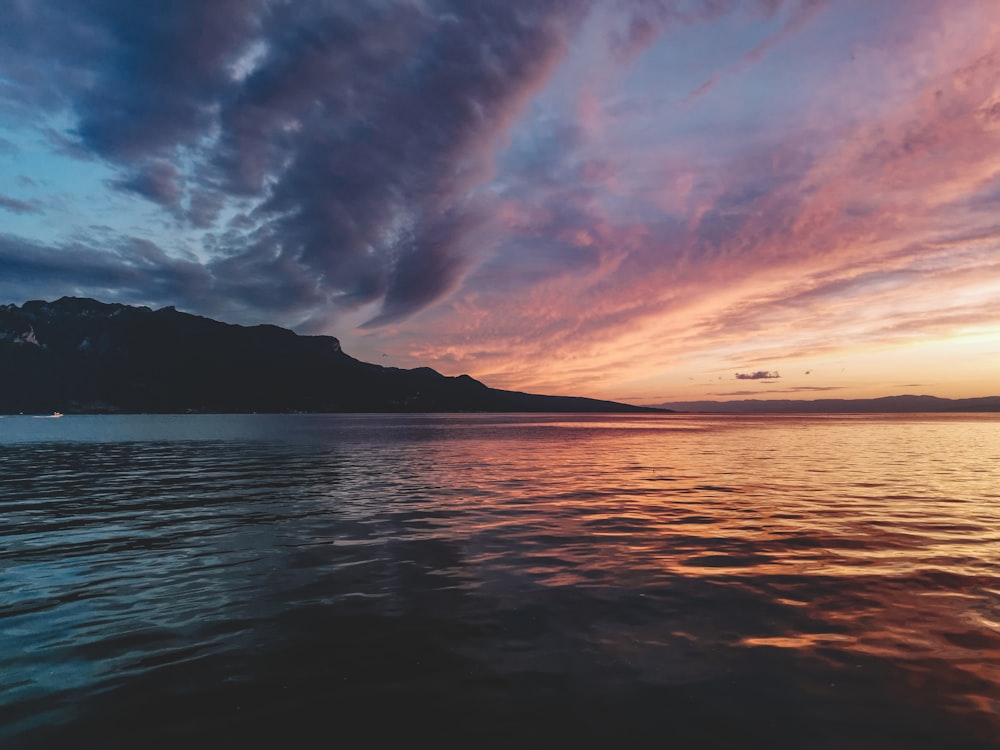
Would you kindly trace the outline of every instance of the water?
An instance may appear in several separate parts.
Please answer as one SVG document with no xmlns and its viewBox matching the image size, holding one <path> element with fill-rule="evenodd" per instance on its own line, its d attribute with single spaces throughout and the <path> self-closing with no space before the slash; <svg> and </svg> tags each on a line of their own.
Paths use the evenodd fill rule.
<svg viewBox="0 0 1000 750">
<path fill-rule="evenodd" d="M 465 747 L 874 748 L 1000 748 L 1000 415 L 721 416 L 260 416 L 0 417 L 0 746 L 50 748 L 383 746 L 399 742 Z"/>
</svg>

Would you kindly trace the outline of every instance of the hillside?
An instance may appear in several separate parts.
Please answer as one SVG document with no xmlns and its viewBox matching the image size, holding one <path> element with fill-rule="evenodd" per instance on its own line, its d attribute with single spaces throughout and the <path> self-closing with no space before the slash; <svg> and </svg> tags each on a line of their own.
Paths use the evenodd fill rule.
<svg viewBox="0 0 1000 750">
<path fill-rule="evenodd" d="M 440 412 L 463 411 L 510 412 L 639 412 L 653 409 L 585 398 L 537 395 L 493 389 L 468 376 L 447 377 L 427 367 L 408 370 L 361 362 L 344 353 L 336 337 L 304 336 L 269 324 L 250 327 L 228 324 L 166 308 L 160 310 L 99 302 L 91 299 L 66 297 L 53 302 L 36 301 L 0 307 L 0 413 L 71 413 L 296 412 Z"/>
</svg>

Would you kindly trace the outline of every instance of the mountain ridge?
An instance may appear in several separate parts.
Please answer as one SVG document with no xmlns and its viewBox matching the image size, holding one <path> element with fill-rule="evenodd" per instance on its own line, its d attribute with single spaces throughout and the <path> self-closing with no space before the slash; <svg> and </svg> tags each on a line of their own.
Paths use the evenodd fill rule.
<svg viewBox="0 0 1000 750">
<path fill-rule="evenodd" d="M 336 336 L 303 336 L 275 325 L 241 326 L 179 311 L 172 306 L 159 309 L 64 296 L 53 302 L 34 300 L 20 305 L 0 305 L 0 413 L 92 413 L 277 412 L 652 412 L 660 409 L 580 397 L 542 395 L 493 389 L 467 375 L 445 376 L 426 366 L 409 370 L 362 362 L 344 353 Z"/>
</svg>

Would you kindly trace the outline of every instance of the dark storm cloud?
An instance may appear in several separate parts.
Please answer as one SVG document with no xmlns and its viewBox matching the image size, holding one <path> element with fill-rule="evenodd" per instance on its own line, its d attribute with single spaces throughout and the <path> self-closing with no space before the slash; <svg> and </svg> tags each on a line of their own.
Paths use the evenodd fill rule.
<svg viewBox="0 0 1000 750">
<path fill-rule="evenodd" d="M 229 85 L 227 66 L 253 33 L 257 3 L 247 0 L 174 0 L 164 3 L 133 3 L 114 0 L 39 0 L 8 5 L 0 33 L 0 43 L 10 53 L 1 60 L 2 69 L 17 95 L 13 100 L 36 111 L 70 104 L 77 119 L 76 133 L 83 146 L 101 156 L 127 159 L 144 157 L 153 152 L 168 152 L 202 134 L 210 122 L 212 112 Z"/>
<path fill-rule="evenodd" d="M 275 160 L 290 160 L 260 213 L 269 219 L 285 253 L 312 269 L 354 305 L 382 299 L 382 310 L 372 324 L 399 319 L 435 301 L 455 283 L 469 249 L 462 245 L 477 214 L 464 197 L 488 169 L 490 147 L 525 94 L 562 49 L 565 19 L 556 3 L 438 3 L 434 16 L 406 6 L 374 18 L 335 17 L 281 24 L 292 30 L 276 38 L 264 68 L 247 83 L 246 96 L 224 115 L 235 127 L 229 128 L 228 177 L 236 181 L 232 189 L 254 190 L 261 173 L 272 173 Z"/>
<path fill-rule="evenodd" d="M 770 371 L 757 371 L 749 373 L 735 373 L 735 379 L 740 380 L 759 380 L 776 379 L 780 378 L 780 374 L 778 372 Z"/>
<path fill-rule="evenodd" d="M 13 5 L 0 36 L 0 45 L 11 52 L 0 60 L 0 77 L 11 91 L 0 93 L 5 106 L 71 112 L 76 125 L 51 137 L 63 151 L 98 157 L 122 170 L 111 186 L 152 200 L 198 228 L 210 228 L 229 203 L 253 220 L 241 242 L 231 237 L 224 262 L 206 264 L 205 269 L 252 269 L 244 294 L 259 294 L 260 247 L 267 246 L 269 277 L 276 301 L 301 291 L 304 276 L 318 289 L 308 296 L 347 308 L 377 301 L 382 307 L 372 324 L 400 319 L 437 300 L 458 282 L 471 251 L 465 244 L 481 216 L 466 194 L 488 174 L 493 145 L 564 50 L 566 37 L 588 8 L 586 2 L 511 2 L 507 0 L 351 3 L 177 0 L 169 3 L 125 3 L 112 0 L 43 0 Z M 235 290 L 241 280 L 227 275 L 224 285 Z"/>
<path fill-rule="evenodd" d="M 80 119 L 78 131 L 82 141 L 99 155 L 129 159 L 141 158 L 153 154 L 169 154 L 177 145 L 190 145 L 213 124 L 215 107 L 233 88 L 228 67 L 249 41 L 254 30 L 258 3 L 247 0 L 176 0 L 165 3 L 124 3 L 111 1 L 89 5 L 96 11 L 90 19 L 96 21 L 107 40 L 103 50 L 108 60 L 97 69 L 96 84 L 81 91 L 76 103 Z"/>
<path fill-rule="evenodd" d="M 315 280 L 296 267 L 290 267 L 265 243 L 259 242 L 243 253 L 204 264 L 192 259 L 179 259 L 169 255 L 155 243 L 141 238 L 114 236 L 98 227 L 93 236 L 62 244 L 49 245 L 0 234 L 0 298 L 15 301 L 39 298 L 52 299 L 60 293 L 77 296 L 94 296 L 103 300 L 160 307 L 174 305 L 181 309 L 222 316 L 235 322 L 258 323 L 262 319 L 275 319 L 282 314 L 303 317 L 327 299 Z M 276 276 L 282 278 L 282 284 L 271 283 Z"/>
<path fill-rule="evenodd" d="M 98 248 L 79 242 L 50 246 L 0 234 L 0 293 L 5 299 L 20 300 L 40 297 L 49 298 L 53 289 L 60 289 L 69 294 L 94 294 L 115 301 L 162 305 L 192 303 L 196 306 L 205 307 L 204 294 L 209 290 L 211 280 L 203 267 L 195 262 L 171 258 L 153 243 L 143 239 L 125 238 L 110 246 Z"/>
<path fill-rule="evenodd" d="M 388 283 L 382 312 L 366 324 L 370 327 L 392 322 L 426 306 L 456 281 L 462 269 L 463 261 L 459 249 L 465 235 L 475 223 L 471 217 L 457 217 L 444 216 L 434 226 L 424 227 L 413 235 L 402 247 L 388 278 Z"/>
<path fill-rule="evenodd" d="M 271 239 L 265 236 L 257 236 L 241 242 L 240 252 L 227 253 L 225 249 L 225 237 L 221 245 L 223 250 L 208 266 L 207 271 L 214 285 L 213 293 L 235 311 L 256 311 L 258 318 L 263 311 L 266 319 L 274 319 L 281 315 L 301 316 L 327 302 L 328 298 L 315 275 L 280 252 Z"/>
</svg>

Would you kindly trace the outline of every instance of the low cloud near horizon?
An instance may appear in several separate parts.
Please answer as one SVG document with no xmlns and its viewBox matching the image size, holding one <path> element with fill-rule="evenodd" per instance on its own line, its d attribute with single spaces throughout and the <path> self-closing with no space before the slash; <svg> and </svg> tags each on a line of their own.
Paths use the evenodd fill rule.
<svg viewBox="0 0 1000 750">
<path fill-rule="evenodd" d="M 775 371 L 756 371 L 749 373 L 735 373 L 734 377 L 738 380 L 763 380 L 778 379 L 781 377 L 779 373 Z"/>
<path fill-rule="evenodd" d="M 804 386 L 800 387 L 775 389 L 769 389 L 766 391 L 767 395 L 782 394 L 795 394 L 800 393 L 823 392 L 842 390 L 842 387 L 837 386 L 819 387 L 809 387 Z M 761 391 L 746 391 L 717 392 L 710 394 L 713 396 L 724 397 L 747 396 L 751 396 L 760 397 Z"/>
</svg>

